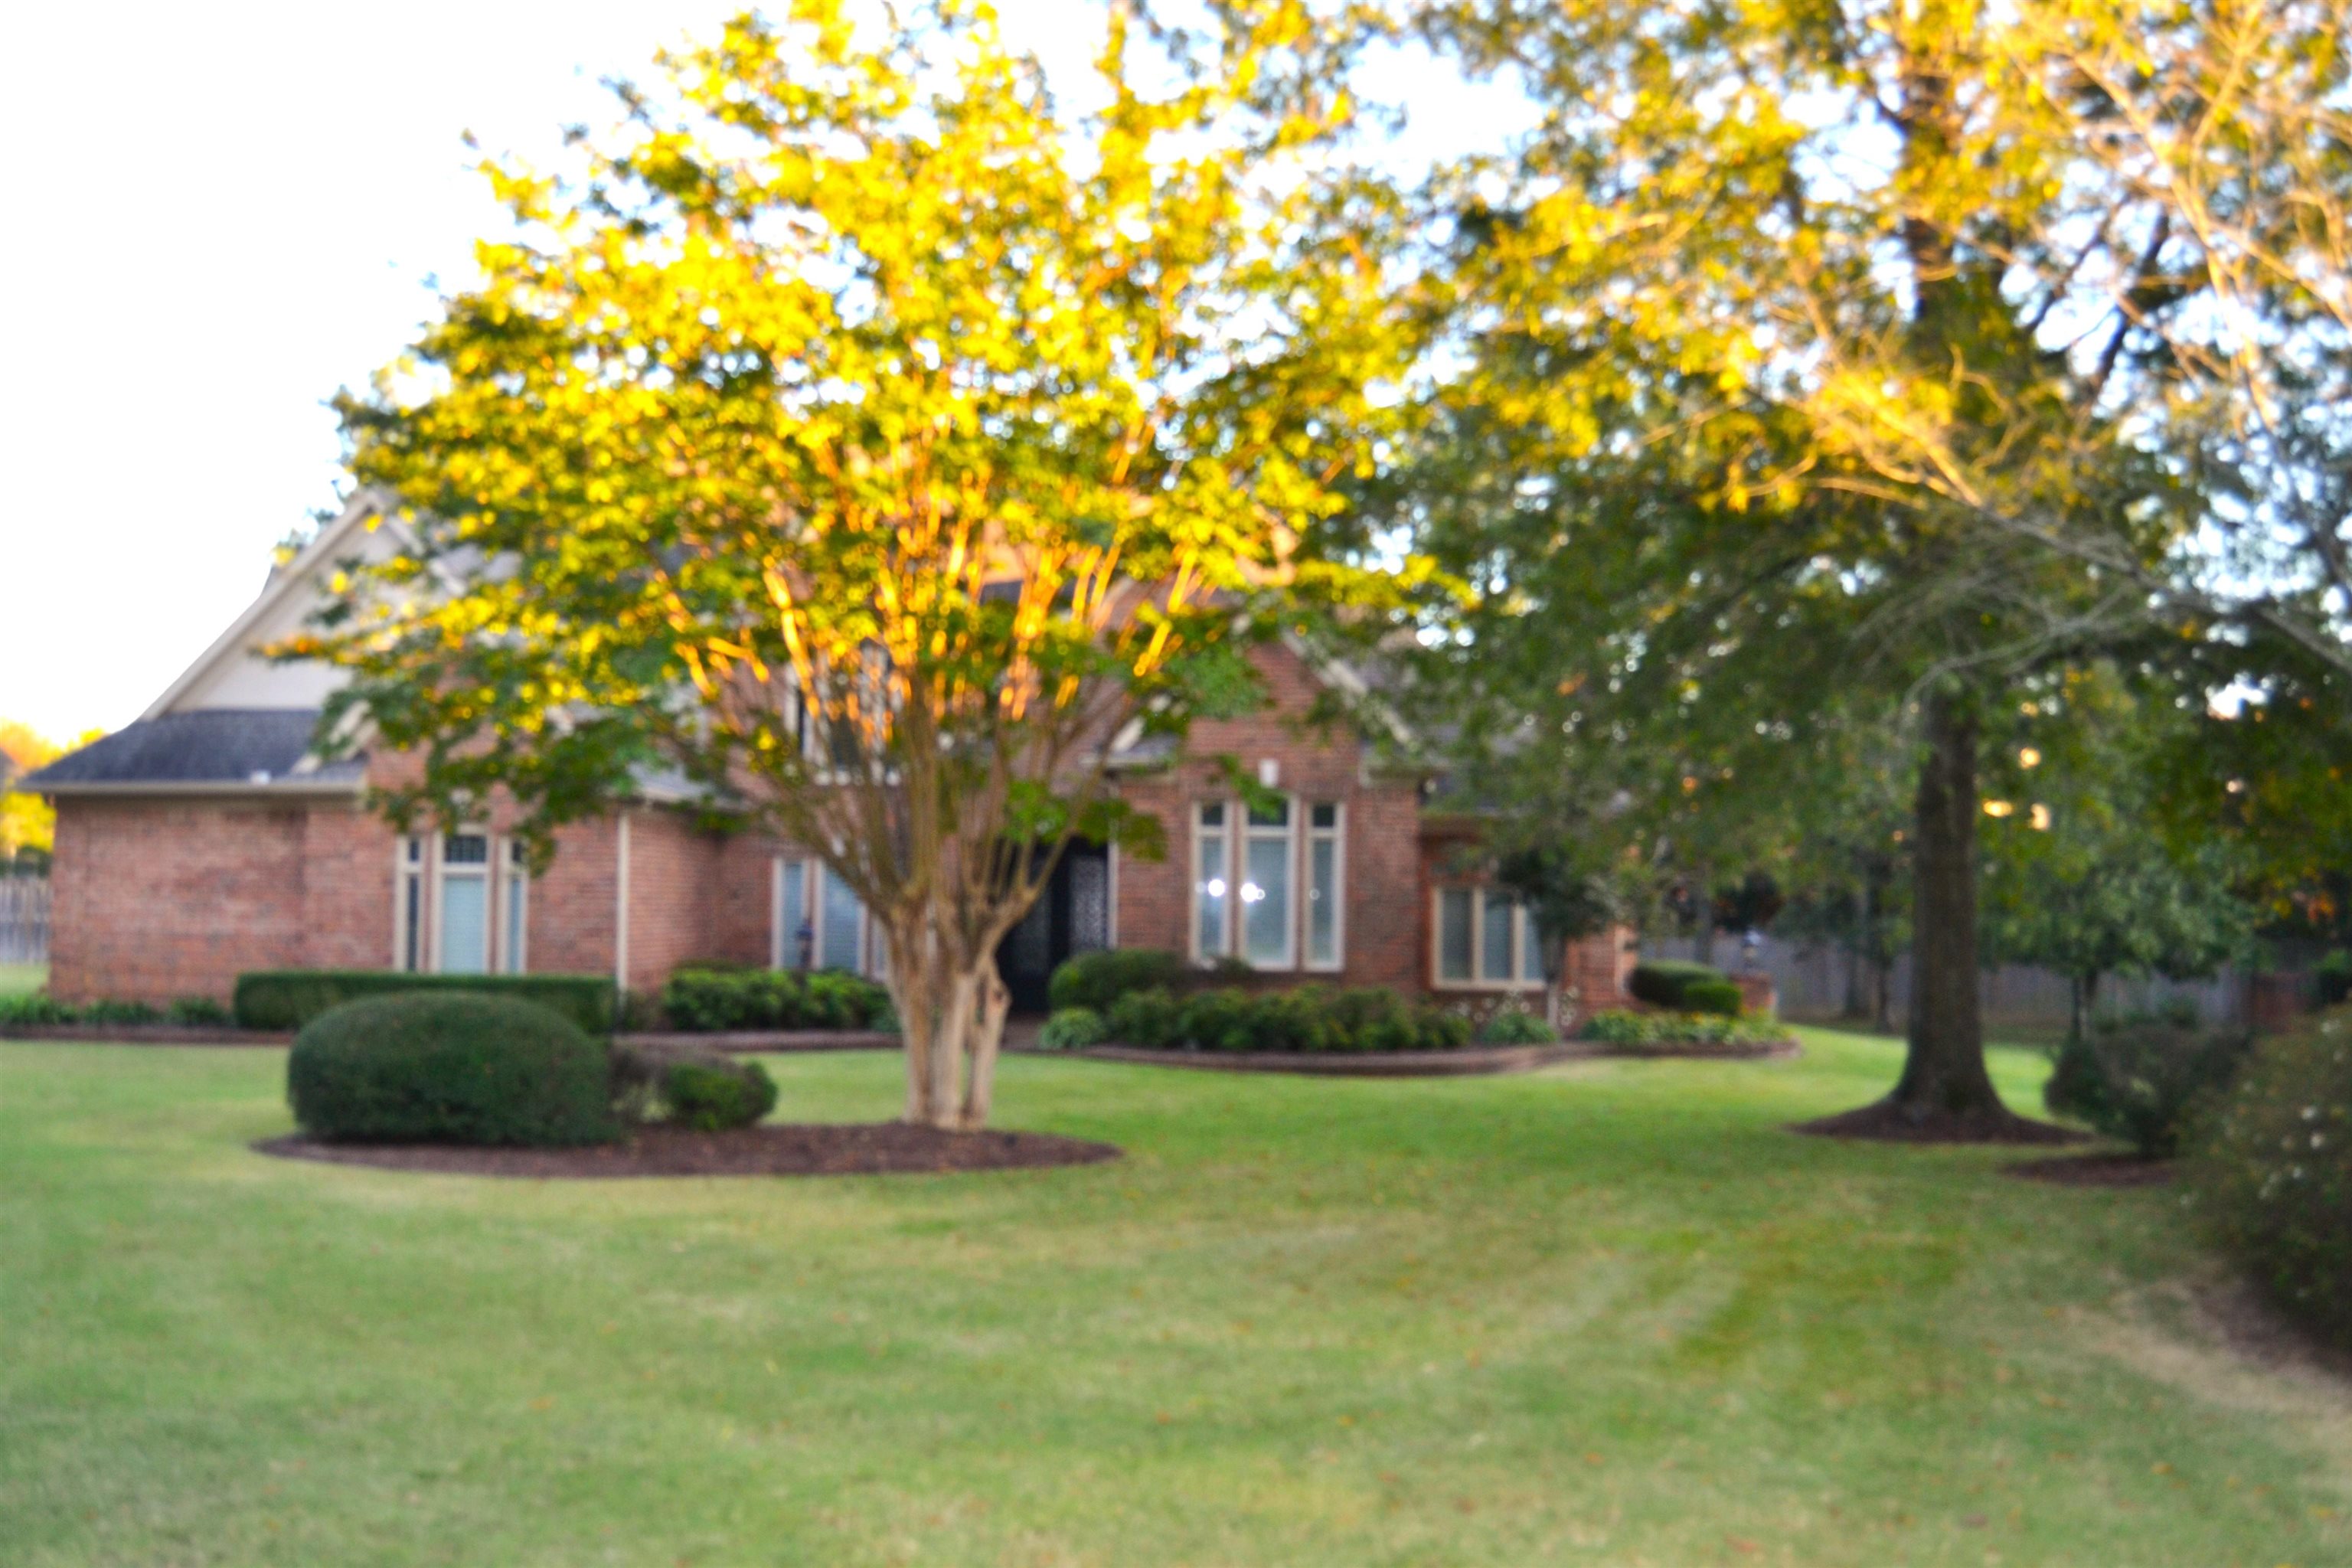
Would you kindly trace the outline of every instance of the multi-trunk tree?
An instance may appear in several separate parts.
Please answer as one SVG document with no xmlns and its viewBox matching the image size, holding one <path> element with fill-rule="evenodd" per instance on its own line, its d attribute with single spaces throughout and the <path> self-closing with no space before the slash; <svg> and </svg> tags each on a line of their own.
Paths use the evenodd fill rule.
<svg viewBox="0 0 2352 1568">
<path fill-rule="evenodd" d="M 1085 116 L 1059 109 L 1035 64 L 1002 45 L 983 7 L 941 3 L 877 16 L 833 0 L 803 0 L 783 22 L 740 19 L 716 43 L 667 58 L 662 88 L 623 87 L 621 125 L 580 143 L 570 178 L 492 164 L 516 237 L 479 247 L 480 283 L 449 298 L 407 358 L 341 404 L 354 476 L 396 496 L 423 545 L 357 575 L 308 651 L 352 670 L 337 712 L 358 712 L 379 742 L 421 753 L 424 781 L 390 805 L 449 813 L 503 793 L 543 847 L 551 826 L 605 807 L 646 766 L 683 770 L 742 826 L 782 835 L 821 858 L 862 899 L 881 935 L 908 1052 L 907 1118 L 950 1129 L 985 1122 L 1006 1001 L 993 956 L 1076 835 L 1150 840 L 1105 781 L 1112 747 L 1251 699 L 1244 642 L 1314 608 L 1378 597 L 1387 580 L 1318 562 L 1304 543 L 1366 453 L 1404 342 L 1377 260 L 1331 237 L 1352 187 L 1330 160 L 1294 156 L 1327 132 L 1344 103 L 1253 113 L 1241 99 L 1267 41 L 1245 27 L 1202 43 L 1134 26 L 1113 6 Z"/>
</svg>

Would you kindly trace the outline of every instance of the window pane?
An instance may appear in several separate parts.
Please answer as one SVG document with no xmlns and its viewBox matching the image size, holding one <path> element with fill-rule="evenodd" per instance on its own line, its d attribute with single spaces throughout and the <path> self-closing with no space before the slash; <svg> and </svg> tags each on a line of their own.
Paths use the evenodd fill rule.
<svg viewBox="0 0 2352 1568">
<path fill-rule="evenodd" d="M 1289 963 L 1292 909 L 1290 880 L 1290 845 L 1287 837 L 1252 837 L 1247 846 L 1245 879 L 1242 888 L 1246 956 L 1255 963 L 1281 964 Z"/>
<path fill-rule="evenodd" d="M 1214 956 L 1228 952 L 1228 900 L 1226 837 L 1223 833 L 1201 833 L 1196 839 L 1196 879 L 1194 890 L 1197 946 L 1202 955 Z"/>
<path fill-rule="evenodd" d="M 519 871 L 509 871 L 502 893 L 504 904 L 502 963 L 507 973 L 524 973 L 523 932 L 524 929 L 526 878 Z"/>
<path fill-rule="evenodd" d="M 1314 804 L 1310 809 L 1310 826 L 1316 829 L 1335 829 L 1338 825 L 1338 805 L 1332 803 Z"/>
<path fill-rule="evenodd" d="M 1490 896 L 1485 902 L 1481 945 L 1480 980 L 1503 982 L 1512 979 L 1512 936 L 1518 906 Z"/>
<path fill-rule="evenodd" d="M 1465 981 L 1471 979 L 1473 944 L 1473 894 L 1468 889 L 1443 890 L 1440 902 L 1439 969 L 1441 980 Z"/>
<path fill-rule="evenodd" d="M 1307 961 L 1314 965 L 1332 965 L 1338 963 L 1338 845 L 1336 839 L 1319 837 L 1309 843 L 1309 865 Z"/>
<path fill-rule="evenodd" d="M 1223 827 L 1225 820 L 1225 808 L 1222 802 L 1203 805 L 1200 808 L 1200 823 L 1204 827 Z"/>
<path fill-rule="evenodd" d="M 455 835 L 445 837 L 443 858 L 445 865 L 486 865 L 488 859 L 488 838 L 480 835 Z"/>
<path fill-rule="evenodd" d="M 461 875 L 444 879 L 441 897 L 440 971 L 450 973 L 479 974 L 487 972 L 488 910 L 487 906 L 488 880 L 483 876 Z"/>
<path fill-rule="evenodd" d="M 806 892 L 806 862 L 788 858 L 782 862 L 782 905 L 779 918 L 782 967 L 804 970 L 811 966 L 814 932 L 809 928 Z"/>
<path fill-rule="evenodd" d="M 1289 821 L 1289 805 L 1287 800 L 1277 803 L 1269 809 L 1251 808 L 1247 814 L 1249 825 L 1254 827 L 1286 827 Z"/>
<path fill-rule="evenodd" d="M 822 871 L 820 951 L 816 960 L 820 967 L 855 970 L 860 969 L 861 905 L 852 889 L 829 866 Z"/>
<path fill-rule="evenodd" d="M 1544 978 L 1544 954 L 1539 935 L 1531 912 L 1522 909 L 1521 913 L 1522 931 L 1521 961 L 1521 980 L 1532 983 L 1541 983 Z"/>
<path fill-rule="evenodd" d="M 410 872 L 403 877 L 403 917 L 404 924 L 403 969 L 416 973 L 422 966 L 421 935 L 422 931 L 423 877 Z"/>
</svg>

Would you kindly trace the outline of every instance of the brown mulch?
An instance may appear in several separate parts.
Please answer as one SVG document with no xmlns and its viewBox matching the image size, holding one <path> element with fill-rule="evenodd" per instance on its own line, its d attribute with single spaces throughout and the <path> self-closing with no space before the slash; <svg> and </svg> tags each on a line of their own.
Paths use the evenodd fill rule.
<svg viewBox="0 0 2352 1568">
<path fill-rule="evenodd" d="M 1809 1135 L 1854 1140 L 1926 1144 L 2066 1145 L 2093 1142 L 2089 1134 L 2009 1113 L 1962 1116 L 1926 1111 L 1884 1100 L 1843 1113 L 1790 1125 L 1789 1131 Z"/>
<path fill-rule="evenodd" d="M 1120 1157 L 1115 1145 L 1042 1133 L 1013 1131 L 950 1132 L 900 1122 L 866 1124 L 771 1124 L 714 1134 L 649 1125 L 619 1143 L 565 1149 L 411 1144 L 329 1143 L 298 1135 L 257 1142 L 255 1150 L 272 1156 L 400 1170 L 516 1177 L 587 1179 L 677 1175 L 758 1175 L 799 1176 L 982 1171 L 1097 1163 Z"/>
<path fill-rule="evenodd" d="M 2089 1154 L 2050 1157 L 2011 1163 L 2000 1168 L 2005 1175 L 2061 1185 L 2107 1188 L 2132 1188 L 2168 1185 L 2175 1179 L 2176 1168 L 2172 1162 L 2145 1158 L 2130 1152 L 2105 1152 Z"/>
</svg>

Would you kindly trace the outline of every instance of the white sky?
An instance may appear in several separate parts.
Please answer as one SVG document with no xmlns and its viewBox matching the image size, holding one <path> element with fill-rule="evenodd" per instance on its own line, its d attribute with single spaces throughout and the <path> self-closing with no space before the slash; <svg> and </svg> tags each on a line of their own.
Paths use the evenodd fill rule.
<svg viewBox="0 0 2352 1568">
<path fill-rule="evenodd" d="M 690 34 L 709 37 L 742 0 L 404 0 L 401 5 L 0 5 L 0 144 L 10 148 L 11 219 L 0 231 L 0 288 L 10 326 L 0 415 L 0 710 L 58 738 L 131 721 L 259 589 L 274 544 L 337 499 L 339 445 L 324 399 L 395 356 L 433 306 L 425 279 L 467 277 L 473 240 L 501 224 L 459 138 L 470 128 L 487 149 L 552 156 L 562 124 L 609 119 L 600 77 L 649 74 L 653 52 Z M 1081 66 L 1100 33 L 1088 0 L 1004 0 L 1007 31 L 1058 69 Z M 1422 119 L 1439 141 L 1472 137 L 1493 110 L 1451 83 Z"/>
</svg>

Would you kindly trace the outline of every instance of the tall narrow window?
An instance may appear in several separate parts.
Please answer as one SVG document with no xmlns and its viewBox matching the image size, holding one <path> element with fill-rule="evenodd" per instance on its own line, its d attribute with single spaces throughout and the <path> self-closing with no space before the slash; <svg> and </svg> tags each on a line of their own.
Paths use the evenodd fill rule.
<svg viewBox="0 0 2352 1568">
<path fill-rule="evenodd" d="M 501 929 L 502 932 L 500 960 L 503 970 L 510 974 L 526 973 L 527 957 L 526 945 L 529 870 L 523 844 L 515 839 L 506 840 L 502 884 L 500 891 Z"/>
<path fill-rule="evenodd" d="M 419 972 L 425 965 L 424 932 L 425 896 L 425 838 L 411 836 L 403 840 L 395 888 L 398 967 L 404 972 Z"/>
<path fill-rule="evenodd" d="M 1281 968 L 1295 964 L 1293 900 L 1293 807 L 1286 800 L 1264 810 L 1253 808 L 1247 812 L 1244 876 L 1240 889 L 1244 925 L 1244 954 L 1253 965 Z"/>
<path fill-rule="evenodd" d="M 447 973 L 478 974 L 488 972 L 489 902 L 488 839 L 482 834 L 452 834 L 443 838 L 438 900 L 438 971 Z"/>
<path fill-rule="evenodd" d="M 1222 803 L 1206 803 L 1198 807 L 1194 842 L 1194 872 L 1195 944 L 1198 954 L 1206 959 L 1230 952 L 1230 841 L 1227 829 L 1227 807 Z"/>
<path fill-rule="evenodd" d="M 1522 983 L 1538 984 L 1544 983 L 1545 973 L 1543 945 L 1532 911 L 1523 906 L 1520 910 L 1520 960 L 1518 976 Z"/>
<path fill-rule="evenodd" d="M 1313 969 L 1337 969 L 1342 966 L 1340 934 L 1343 863 L 1339 805 L 1323 802 L 1308 807 L 1307 915 L 1307 964 Z"/>
<path fill-rule="evenodd" d="M 1445 889 L 1439 895 L 1438 972 L 1441 982 L 1467 983 L 1473 978 L 1473 956 L 1475 944 L 1476 895 L 1472 889 Z"/>
<path fill-rule="evenodd" d="M 776 860 L 777 885 L 772 963 L 779 968 L 804 970 L 812 966 L 814 934 L 808 917 L 808 861 L 788 856 Z"/>
<path fill-rule="evenodd" d="M 860 971 L 863 967 L 864 910 L 853 889 L 828 865 L 820 870 L 821 891 L 816 967 Z"/>
<path fill-rule="evenodd" d="M 1518 925 L 1518 904 L 1494 894 L 1482 893 L 1483 913 L 1480 950 L 1479 980 L 1491 984 L 1508 983 L 1515 973 L 1515 945 Z"/>
</svg>

